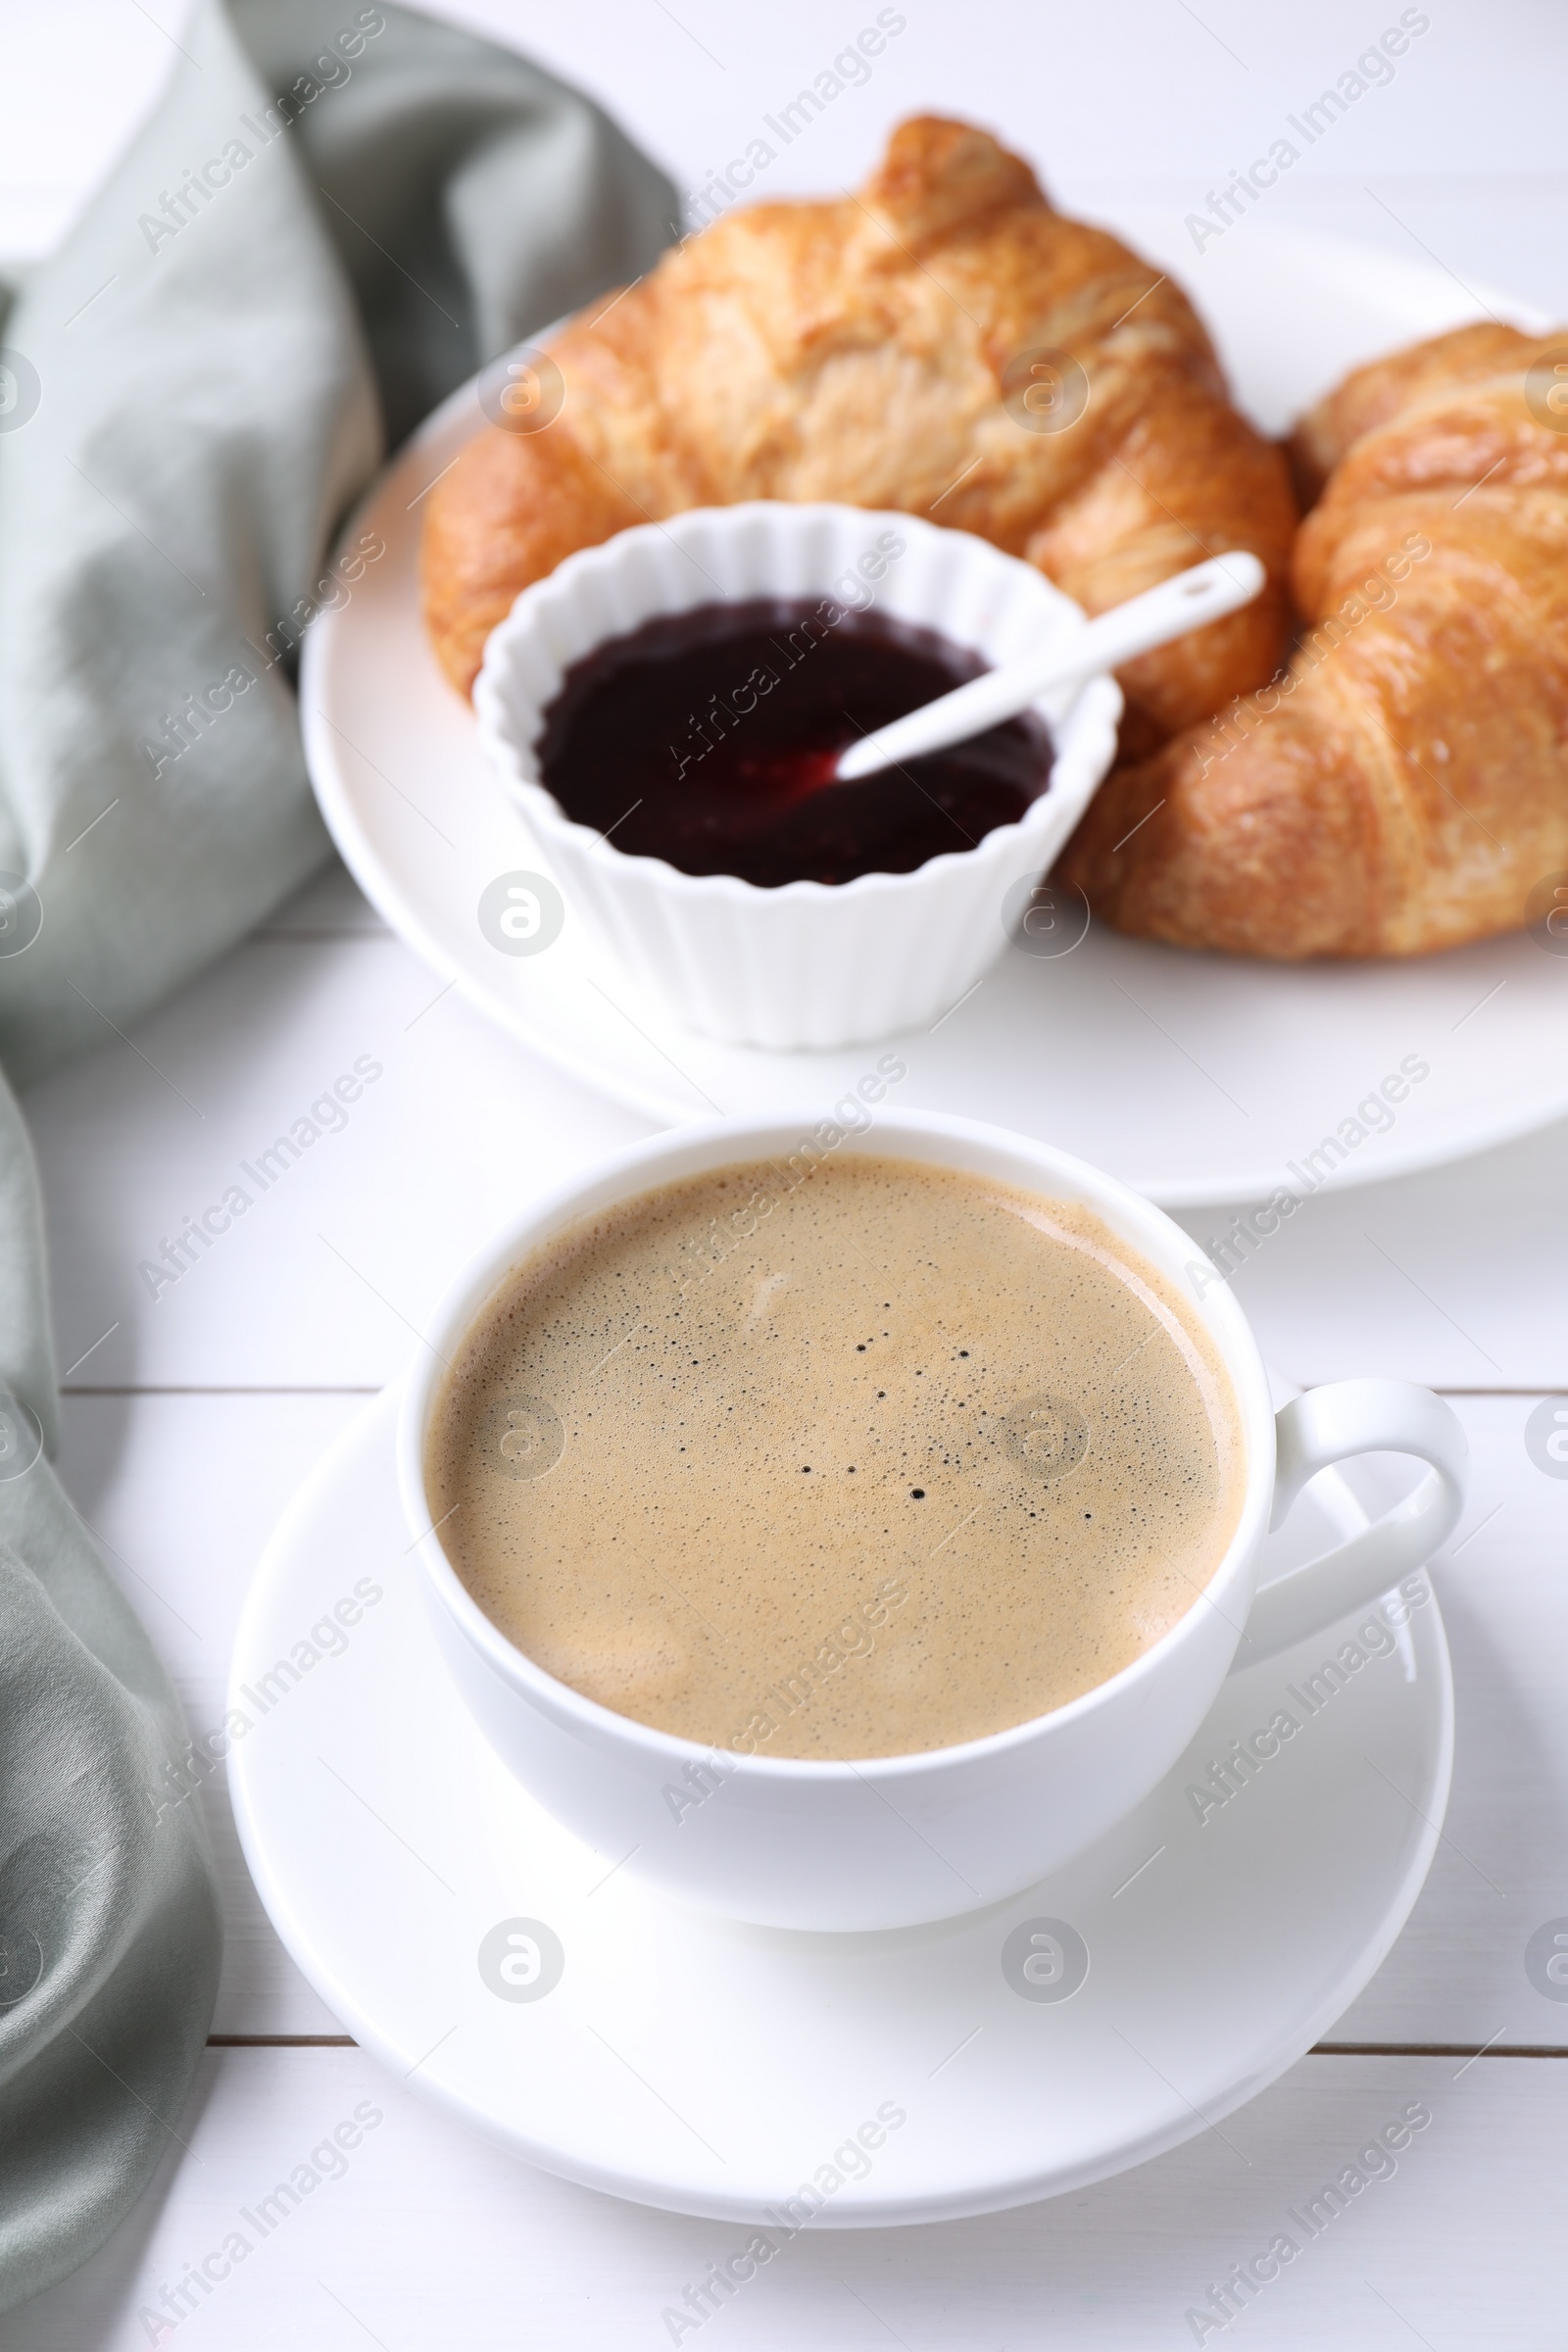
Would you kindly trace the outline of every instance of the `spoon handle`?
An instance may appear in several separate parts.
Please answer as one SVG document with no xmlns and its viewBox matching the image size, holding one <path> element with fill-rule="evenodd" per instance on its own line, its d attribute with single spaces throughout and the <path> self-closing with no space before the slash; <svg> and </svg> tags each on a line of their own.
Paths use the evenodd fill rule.
<svg viewBox="0 0 1568 2352">
<path fill-rule="evenodd" d="M 1266 574 L 1257 557 L 1236 550 L 1182 572 L 1087 622 L 1044 655 L 989 671 L 867 736 L 842 754 L 835 779 L 845 783 L 959 742 L 1017 714 L 1042 695 L 1114 667 L 1250 603 L 1264 585 Z"/>
</svg>

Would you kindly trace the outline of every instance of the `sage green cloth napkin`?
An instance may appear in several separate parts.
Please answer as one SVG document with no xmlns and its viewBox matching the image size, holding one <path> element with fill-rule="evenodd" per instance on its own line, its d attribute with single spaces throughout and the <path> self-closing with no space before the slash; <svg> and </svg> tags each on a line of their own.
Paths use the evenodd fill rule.
<svg viewBox="0 0 1568 2352">
<path fill-rule="evenodd" d="M 292 682 L 294 645 L 312 611 L 352 591 L 328 566 L 336 527 L 389 446 L 474 368 L 541 324 L 648 267 L 671 232 L 674 190 L 592 104 L 515 56 L 395 8 L 338 0 L 198 0 L 167 94 L 60 253 L 35 272 L 0 326 L 0 1060 L 13 1086 L 108 1041 L 247 930 L 309 873 L 327 847 L 306 781 Z M 0 2308 L 33 2294 L 74 2267 L 112 2231 L 172 2140 L 211 2017 L 220 1949 L 217 1901 L 194 1802 L 178 1800 L 186 1737 L 168 1678 L 52 1470 L 57 1412 L 36 1184 L 23 1122 L 0 1084 Z"/>
</svg>

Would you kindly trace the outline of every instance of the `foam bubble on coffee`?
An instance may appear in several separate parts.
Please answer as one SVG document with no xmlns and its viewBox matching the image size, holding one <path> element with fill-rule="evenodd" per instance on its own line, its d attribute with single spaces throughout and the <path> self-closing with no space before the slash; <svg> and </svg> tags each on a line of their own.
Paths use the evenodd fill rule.
<svg viewBox="0 0 1568 2352">
<path fill-rule="evenodd" d="M 474 1598 L 512 1642 L 551 1674 L 613 1710 L 711 1747 L 780 1757 L 857 1758 L 923 1750 L 983 1736 L 1036 1717 L 1093 1688 L 1135 1659 L 1194 1605 L 1235 1533 L 1245 1481 L 1239 1412 L 1213 1344 L 1173 1287 L 1086 1205 L 1043 1199 L 980 1177 L 860 1151 L 803 1174 L 767 1162 L 729 1167 L 650 1193 L 571 1228 L 508 1276 L 466 1336 L 437 1398 L 427 1444 L 426 1488 L 448 1555 Z"/>
</svg>

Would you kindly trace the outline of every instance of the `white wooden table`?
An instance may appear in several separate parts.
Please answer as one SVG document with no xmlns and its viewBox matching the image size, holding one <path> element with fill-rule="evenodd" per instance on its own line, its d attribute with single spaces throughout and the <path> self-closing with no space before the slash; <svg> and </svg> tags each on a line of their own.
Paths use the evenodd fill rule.
<svg viewBox="0 0 1568 2352">
<path fill-rule="evenodd" d="M 1237 2325 L 1257 2345 L 1557 2347 L 1568 2337 L 1568 2009 L 1534 1988 L 1522 1960 L 1532 1931 L 1568 1910 L 1568 1486 L 1533 1466 L 1521 1431 L 1541 1393 L 1568 1385 L 1568 1125 L 1439 1174 L 1315 1200 L 1239 1283 L 1269 1358 L 1299 1383 L 1382 1370 L 1432 1383 L 1452 1398 L 1475 1447 L 1472 1506 L 1434 1573 L 1455 1655 L 1459 1750 L 1446 1837 L 1413 1918 L 1382 1971 L 1318 2051 L 1215 2133 L 1098 2189 L 982 2222 L 803 2240 L 719 2326 L 731 2346 L 1152 2346 L 1193 2340 L 1183 2313 L 1409 2099 L 1429 2102 L 1435 2126 Z M 136 1034 L 37 1087 L 27 1101 L 51 1220 L 68 1483 L 171 1666 L 197 1733 L 219 1723 L 228 1646 L 256 1554 L 298 1482 L 368 1396 L 396 1378 L 449 1270 L 519 1198 L 641 1131 L 641 1123 L 490 1029 L 378 923 L 341 869 L 334 868 Z M 669 2341 L 660 2315 L 734 2234 L 563 2186 L 462 2133 L 353 2047 L 287 1959 L 255 1899 L 218 1782 L 206 1790 L 228 1916 L 228 1947 L 212 2049 L 157 2180 L 111 2243 L 74 2278 L 0 2326 L 0 2352 L 107 2352 L 150 2341 L 138 2313 L 366 2097 L 385 2113 L 349 2167 L 177 2330 L 192 2346 L 626 2347 Z M 1089 210 L 1097 192 L 1190 205 L 1353 60 L 1398 10 L 1287 7 L 1152 0 L 1113 11 L 913 0 L 876 74 L 775 166 L 770 191 L 825 187 L 860 171 L 898 114 L 930 103 L 996 122 L 1044 163 L 1060 197 Z M 1568 317 L 1560 125 L 1568 72 L 1568 20 L 1534 6 L 1445 4 L 1400 70 L 1277 195 L 1277 213 L 1407 250 L 1412 237 L 1467 282 L 1490 280 Z M 462 13 L 597 89 L 690 187 L 876 14 L 803 0 L 764 25 L 705 0 L 624 0 L 568 13 L 492 0 Z M 157 86 L 170 54 L 157 1 L 61 0 L 46 13 L 6 0 L 0 133 L 0 251 L 44 251 Z M 385 1080 L 270 1201 L 156 1304 L 136 1282 L 136 1263 L 362 1053 L 384 1062 Z"/>
</svg>

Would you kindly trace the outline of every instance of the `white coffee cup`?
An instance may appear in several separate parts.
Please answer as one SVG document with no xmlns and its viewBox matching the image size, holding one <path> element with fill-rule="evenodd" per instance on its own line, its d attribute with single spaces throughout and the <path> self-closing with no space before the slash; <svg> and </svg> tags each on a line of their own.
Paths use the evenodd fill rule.
<svg viewBox="0 0 1568 2352">
<path fill-rule="evenodd" d="M 489 1243 L 442 1301 L 404 1394 L 398 1440 L 400 1486 L 438 1643 L 469 1709 L 503 1760 L 546 1808 L 591 1846 L 678 1898 L 751 1922 L 806 1930 L 878 1930 L 943 1918 L 1010 1896 L 1072 1858 L 1132 1808 L 1164 1777 L 1199 1729 L 1229 1670 L 1291 1646 L 1386 1592 L 1424 1561 L 1460 1516 L 1466 1442 L 1454 1414 L 1428 1390 L 1394 1380 L 1349 1380 L 1311 1390 L 1275 1414 L 1257 1347 L 1231 1291 L 1169 1217 L 1116 1181 L 1050 1146 L 964 1118 L 866 1109 L 864 1126 L 742 1117 L 677 1130 L 638 1144 L 532 1204 Z M 717 1752 L 617 1714 L 558 1681 L 514 1647 L 473 1601 L 446 1557 L 426 1495 L 422 1461 L 444 1367 L 493 1293 L 533 1251 L 570 1225 L 656 1188 L 730 1164 L 859 1151 L 971 1172 L 1056 1200 L 1086 1203 L 1174 1284 L 1212 1338 L 1233 1386 L 1245 1446 L 1246 1490 L 1235 1537 L 1200 1598 L 1164 1637 L 1107 1681 L 1051 1713 L 963 1745 L 871 1759 L 822 1761 Z M 1365 1452 L 1407 1452 L 1431 1467 L 1402 1503 L 1313 1561 L 1256 1591 L 1259 1544 L 1313 1473 Z"/>
</svg>

